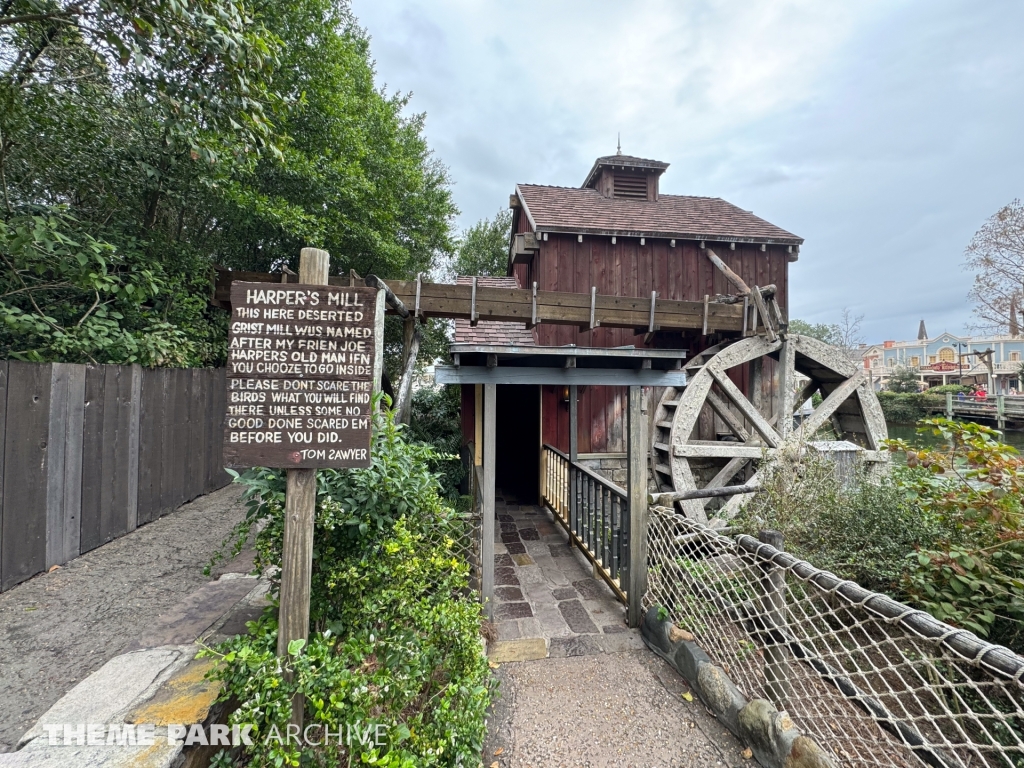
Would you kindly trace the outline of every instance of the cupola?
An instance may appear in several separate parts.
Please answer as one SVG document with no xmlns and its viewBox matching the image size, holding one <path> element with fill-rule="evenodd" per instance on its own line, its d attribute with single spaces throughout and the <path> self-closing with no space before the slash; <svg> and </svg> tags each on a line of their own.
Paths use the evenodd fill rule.
<svg viewBox="0 0 1024 768">
<path fill-rule="evenodd" d="M 657 201 L 659 194 L 659 178 L 670 164 L 662 162 L 625 155 L 620 152 L 614 155 L 599 157 L 595 162 L 581 188 L 590 188 L 609 198 L 638 201 Z"/>
</svg>

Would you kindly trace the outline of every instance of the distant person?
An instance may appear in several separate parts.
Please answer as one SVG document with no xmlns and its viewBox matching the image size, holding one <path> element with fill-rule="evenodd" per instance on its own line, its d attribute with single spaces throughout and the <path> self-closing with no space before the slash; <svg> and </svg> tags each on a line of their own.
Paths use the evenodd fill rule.
<svg viewBox="0 0 1024 768">
<path fill-rule="evenodd" d="M 1017 389 L 1013 388 L 1012 387 L 1009 391 L 1009 396 L 1014 397 L 1018 395 Z"/>
<path fill-rule="evenodd" d="M 966 400 L 966 396 L 964 391 L 960 390 L 957 395 L 959 401 L 964 401 Z"/>
</svg>

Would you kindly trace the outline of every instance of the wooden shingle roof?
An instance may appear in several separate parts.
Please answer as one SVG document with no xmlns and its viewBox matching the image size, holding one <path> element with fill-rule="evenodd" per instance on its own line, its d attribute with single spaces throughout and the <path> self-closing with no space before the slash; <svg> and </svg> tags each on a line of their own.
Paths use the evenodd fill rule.
<svg viewBox="0 0 1024 768">
<path fill-rule="evenodd" d="M 462 343 L 513 346 L 531 346 L 536 344 L 532 332 L 526 329 L 523 323 L 480 320 L 474 328 L 467 319 L 455 319 L 455 343 Z M 505 288 L 518 288 L 515 277 L 490 277 L 480 276 L 478 280 L 478 286 Z M 471 284 L 473 278 L 469 276 L 458 276 L 456 284 Z"/>
<path fill-rule="evenodd" d="M 593 189 L 521 184 L 515 188 L 534 230 L 569 233 L 672 238 L 691 240 L 728 241 L 801 245 L 803 239 L 720 198 L 670 195 L 661 194 L 657 201 L 628 200 L 606 197 Z"/>
</svg>

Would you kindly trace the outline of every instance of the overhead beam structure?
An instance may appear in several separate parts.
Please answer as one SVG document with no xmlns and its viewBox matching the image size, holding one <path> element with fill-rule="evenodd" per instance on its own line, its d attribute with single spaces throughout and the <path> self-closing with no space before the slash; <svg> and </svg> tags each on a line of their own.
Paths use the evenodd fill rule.
<svg viewBox="0 0 1024 768">
<path fill-rule="evenodd" d="M 513 384 L 536 385 L 625 386 L 662 386 L 685 387 L 687 374 L 682 370 L 670 371 L 651 369 L 639 369 L 555 368 L 508 366 L 440 366 L 435 366 L 435 381 L 439 384 Z"/>
<path fill-rule="evenodd" d="M 744 307 L 736 303 L 694 301 L 598 295 L 595 291 L 579 293 L 491 287 L 477 284 L 447 284 L 391 280 L 387 284 L 399 301 L 418 318 L 440 317 L 471 320 L 519 322 L 531 327 L 537 324 L 573 325 L 585 329 L 597 327 L 628 328 L 638 332 L 699 330 L 712 326 L 716 331 L 740 334 L 744 329 Z M 299 278 L 293 275 L 219 270 L 211 303 L 230 309 L 230 286 L 233 281 L 258 282 L 296 282 Z M 332 276 L 328 281 L 333 285 L 352 285 L 356 277 Z M 389 305 L 388 314 L 397 312 Z"/>
</svg>

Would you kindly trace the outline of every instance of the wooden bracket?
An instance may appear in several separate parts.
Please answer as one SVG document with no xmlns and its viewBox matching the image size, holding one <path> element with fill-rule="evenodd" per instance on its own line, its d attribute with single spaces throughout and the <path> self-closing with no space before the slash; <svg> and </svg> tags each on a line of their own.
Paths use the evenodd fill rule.
<svg viewBox="0 0 1024 768">
<path fill-rule="evenodd" d="M 705 253 L 709 259 L 742 294 L 749 294 L 751 291 L 747 285 L 733 270 L 728 267 L 720 257 L 710 248 L 705 248 Z"/>
<path fill-rule="evenodd" d="M 785 318 L 778 303 L 777 299 L 774 294 L 770 300 L 770 305 L 774 316 L 775 316 L 777 327 L 781 336 L 785 337 L 788 332 L 788 322 Z"/>
<path fill-rule="evenodd" d="M 470 318 L 470 323 L 473 328 L 478 324 L 478 317 L 476 309 L 477 288 L 478 278 L 474 275 L 472 283 L 471 299 Z"/>
<path fill-rule="evenodd" d="M 703 318 L 702 335 L 706 336 L 708 333 L 708 324 L 709 302 L 709 296 L 705 295 L 703 299 Z"/>
<path fill-rule="evenodd" d="M 763 299 L 760 288 L 756 286 L 751 295 L 764 324 L 767 338 L 769 342 L 775 342 L 778 338 L 775 328 Z"/>
<path fill-rule="evenodd" d="M 527 329 L 531 329 L 538 324 L 537 297 L 538 286 L 537 282 L 533 282 L 532 287 L 532 296 L 531 319 L 527 325 Z"/>
<path fill-rule="evenodd" d="M 596 311 L 596 287 L 592 286 L 591 291 L 590 318 L 589 329 L 593 330 L 601 324 L 595 319 Z"/>
<path fill-rule="evenodd" d="M 749 296 L 743 296 L 743 317 L 742 336 L 747 338 L 748 334 L 749 302 Z"/>
<path fill-rule="evenodd" d="M 419 318 L 421 317 L 421 310 L 420 306 L 422 286 L 422 272 L 417 273 L 415 298 L 414 317 Z"/>
<path fill-rule="evenodd" d="M 649 320 L 649 326 L 644 338 L 644 345 L 649 344 L 653 338 L 654 334 L 659 328 L 655 324 L 655 317 L 657 293 L 656 291 L 651 291 L 651 296 Z"/>
<path fill-rule="evenodd" d="M 498 366 L 498 361 L 497 354 L 487 354 L 486 359 L 486 366 L 489 368 L 494 368 Z"/>
</svg>

